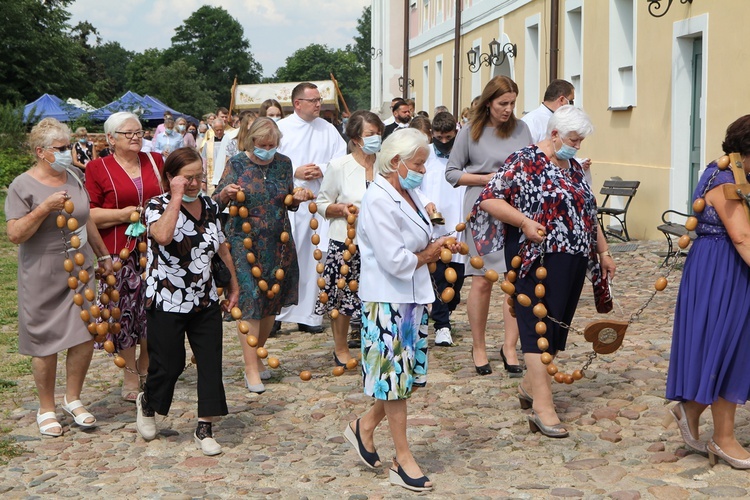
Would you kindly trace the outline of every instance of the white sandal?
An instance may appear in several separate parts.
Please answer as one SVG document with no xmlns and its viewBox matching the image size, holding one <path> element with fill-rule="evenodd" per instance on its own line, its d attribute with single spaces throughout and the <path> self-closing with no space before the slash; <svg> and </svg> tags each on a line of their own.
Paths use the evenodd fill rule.
<svg viewBox="0 0 750 500">
<path fill-rule="evenodd" d="M 69 403 L 64 395 L 62 409 L 72 417 L 77 425 L 83 428 L 90 428 L 96 426 L 96 419 L 88 410 L 78 414 L 73 413 L 77 408 L 83 408 L 84 406 L 80 400 L 76 400 Z M 87 422 L 85 421 L 90 418 L 94 418 L 93 422 Z"/>
<path fill-rule="evenodd" d="M 55 412 L 53 411 L 40 414 L 38 409 L 37 416 L 37 422 L 40 432 L 43 436 L 58 437 L 62 436 L 63 432 L 62 426 L 57 420 Z M 44 425 L 41 423 L 47 420 L 53 420 L 55 421 Z M 59 431 L 55 432 L 52 432 L 49 430 L 54 428 L 59 428 Z"/>
</svg>

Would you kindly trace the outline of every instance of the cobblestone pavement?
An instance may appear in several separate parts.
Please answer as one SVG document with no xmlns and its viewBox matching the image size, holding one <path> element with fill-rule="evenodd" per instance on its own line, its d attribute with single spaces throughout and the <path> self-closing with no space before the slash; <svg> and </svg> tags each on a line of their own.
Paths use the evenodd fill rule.
<svg viewBox="0 0 750 500">
<path fill-rule="evenodd" d="M 96 352 L 82 398 L 99 420 L 99 427 L 87 433 L 71 425 L 71 418 L 63 419 L 64 437 L 41 439 L 35 422 L 36 402 L 31 375 L 19 380 L 19 395 L 4 424 L 28 452 L 10 462 L 0 473 L 0 492 L 5 497 L 218 498 L 271 496 L 281 498 L 405 498 L 417 495 L 388 483 L 387 467 L 374 472 L 362 466 L 342 434 L 345 424 L 369 408 L 370 400 L 362 395 L 360 378 L 353 370 L 338 378 L 331 375 L 332 338 L 329 331 L 319 335 L 301 334 L 288 325 L 266 347 L 282 361 L 264 395 L 249 395 L 243 386 L 241 354 L 233 323 L 225 328 L 224 378 L 230 412 L 213 430 L 225 453 L 217 457 L 204 457 L 194 445 L 196 369 L 188 368 L 179 382 L 170 415 L 157 418 L 160 436 L 148 444 L 136 434 L 134 405 L 119 400 L 121 373 L 103 352 Z M 742 497 L 750 493 L 750 476 L 723 463 L 711 468 L 704 456 L 687 451 L 668 412 L 664 394 L 674 304 L 680 272 L 673 272 L 668 289 L 659 294 L 628 331 L 622 349 L 594 361 L 585 378 L 571 386 L 554 384 L 556 405 L 571 434 L 570 439 L 550 439 L 531 432 L 515 395 L 518 379 L 507 378 L 498 354 L 502 332 L 500 287 L 495 287 L 488 336 L 493 375 L 478 377 L 470 359 L 471 339 L 463 303 L 454 316 L 454 348 L 430 348 L 428 388 L 416 392 L 409 404 L 409 439 L 416 458 L 435 485 L 435 491 L 419 495 L 428 498 L 667 498 Z M 614 254 L 620 270 L 613 288 L 618 302 L 611 317 L 625 320 L 650 296 L 661 259 L 654 253 L 665 246 L 663 242 L 642 242 Z M 582 365 L 591 345 L 573 332 L 559 364 L 568 372 Z M 596 318 L 591 290 L 587 284 L 573 325 L 581 328 Z M 386 424 L 375 434 L 378 451 L 386 462 L 394 453 Z M 738 409 L 740 441 L 750 443 L 746 408 Z M 304 368 L 313 371 L 313 380 L 304 382 L 297 376 Z M 705 439 L 711 432 L 710 417 L 701 430 Z M 58 381 L 58 401 L 62 401 L 62 387 Z"/>
</svg>

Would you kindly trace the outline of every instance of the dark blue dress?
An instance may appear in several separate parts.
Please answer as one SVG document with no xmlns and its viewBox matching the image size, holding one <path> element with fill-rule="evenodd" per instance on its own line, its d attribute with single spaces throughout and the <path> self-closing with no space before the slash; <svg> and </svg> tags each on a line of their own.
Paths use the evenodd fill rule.
<svg viewBox="0 0 750 500">
<path fill-rule="evenodd" d="M 747 402 L 750 388 L 750 270 L 735 248 L 715 209 L 707 205 L 704 211 L 696 215 L 699 223 L 695 231 L 699 236 L 693 244 L 686 260 L 676 305 L 670 363 L 667 380 L 666 397 L 671 400 L 694 401 L 703 404 L 711 404 L 719 397 L 739 405 Z M 715 162 L 709 165 L 700 180 L 693 197 L 700 197 L 717 167 Z M 710 188 L 734 181 L 732 172 L 727 170 L 719 173 L 711 182 Z"/>
</svg>

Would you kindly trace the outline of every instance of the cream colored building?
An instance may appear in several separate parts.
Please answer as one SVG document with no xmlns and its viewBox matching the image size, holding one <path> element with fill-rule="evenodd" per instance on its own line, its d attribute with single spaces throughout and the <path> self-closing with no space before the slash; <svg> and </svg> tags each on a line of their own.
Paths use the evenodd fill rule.
<svg viewBox="0 0 750 500">
<path fill-rule="evenodd" d="M 721 145 L 727 125 L 740 116 L 750 112 L 750 94 L 747 83 L 750 73 L 746 63 L 750 50 L 745 40 L 745 21 L 750 15 L 749 0 L 462 0 L 458 75 L 454 71 L 456 0 L 373 0 L 373 28 L 378 16 L 383 36 L 377 40 L 373 29 L 373 44 L 389 39 L 388 49 L 381 45 L 383 61 L 390 61 L 388 81 L 373 72 L 373 87 L 379 86 L 380 94 L 373 93 L 373 108 L 379 107 L 400 93 L 397 80 L 403 69 L 404 1 L 409 2 L 409 77 L 415 81 L 407 93 L 416 100 L 416 109 L 433 113 L 434 106 L 442 104 L 453 110 L 453 93 L 457 83 L 460 108 L 467 106 L 493 75 L 504 74 L 514 79 L 520 88 L 516 110 L 517 117 L 538 107 L 548 82 L 555 76 L 550 74 L 551 10 L 558 6 L 558 28 L 557 77 L 571 81 L 576 89 L 575 105 L 583 108 L 591 117 L 597 131 L 584 142 L 580 156 L 591 157 L 595 192 L 611 175 L 642 182 L 630 209 L 628 224 L 631 237 L 638 239 L 655 239 L 664 237 L 656 230 L 662 212 L 669 208 L 688 212 L 693 187 L 704 165 L 722 154 Z M 497 66 L 484 66 L 476 73 L 470 72 L 467 53 L 472 48 L 487 54 L 491 40 L 516 46 L 516 54 Z M 381 14 L 387 10 L 391 18 L 385 20 Z"/>
</svg>

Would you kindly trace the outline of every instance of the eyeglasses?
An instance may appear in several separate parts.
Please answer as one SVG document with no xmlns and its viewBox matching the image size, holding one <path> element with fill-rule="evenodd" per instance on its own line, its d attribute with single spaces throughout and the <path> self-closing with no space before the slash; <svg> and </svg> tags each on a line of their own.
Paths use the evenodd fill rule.
<svg viewBox="0 0 750 500">
<path fill-rule="evenodd" d="M 203 175 L 201 174 L 197 175 L 191 176 L 182 176 L 186 178 L 189 184 L 192 184 L 194 180 L 200 183 L 201 183 L 203 179 Z"/>
<path fill-rule="evenodd" d="M 567 102 L 568 100 L 567 104 L 573 106 L 574 104 L 574 100 L 572 99 L 568 99 L 566 98 Z"/>
<path fill-rule="evenodd" d="M 68 151 L 72 149 L 72 147 L 69 143 L 68 145 L 62 146 L 49 146 L 48 149 L 54 149 L 60 152 L 64 152 Z"/>
<path fill-rule="evenodd" d="M 322 104 L 323 100 L 323 98 L 299 98 L 298 100 L 306 101 L 315 104 Z"/>
<path fill-rule="evenodd" d="M 131 139 L 135 136 L 139 138 L 143 138 L 145 133 L 145 131 L 141 130 L 133 132 L 127 131 L 115 131 L 115 133 L 124 135 L 126 139 L 130 140 Z"/>
</svg>

